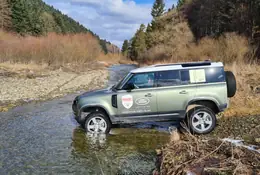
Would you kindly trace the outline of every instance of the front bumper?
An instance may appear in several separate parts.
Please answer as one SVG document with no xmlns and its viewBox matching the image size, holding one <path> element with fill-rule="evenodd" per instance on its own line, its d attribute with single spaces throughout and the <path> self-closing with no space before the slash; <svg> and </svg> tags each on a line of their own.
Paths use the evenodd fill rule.
<svg viewBox="0 0 260 175">
<path fill-rule="evenodd" d="M 74 115 L 75 120 L 78 122 L 80 122 L 80 113 L 78 109 L 77 108 L 77 104 L 78 102 L 77 97 L 73 102 L 72 106 L 72 110 Z"/>
</svg>

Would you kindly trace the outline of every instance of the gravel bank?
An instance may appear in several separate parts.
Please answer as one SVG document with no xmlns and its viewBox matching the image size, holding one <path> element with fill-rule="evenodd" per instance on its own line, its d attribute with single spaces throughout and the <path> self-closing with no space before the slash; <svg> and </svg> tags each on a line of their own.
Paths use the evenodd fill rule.
<svg viewBox="0 0 260 175">
<path fill-rule="evenodd" d="M 19 102 L 25 102 L 35 100 L 41 100 L 53 98 L 58 97 L 77 90 L 84 89 L 90 89 L 97 88 L 104 85 L 107 80 L 108 74 L 107 70 L 101 70 L 92 70 L 80 73 L 62 71 L 62 70 L 49 71 L 46 73 L 35 76 L 37 77 L 31 76 L 22 77 L 12 76 L 0 75 L 0 111 L 6 111 L 8 106 L 10 107 Z"/>
</svg>

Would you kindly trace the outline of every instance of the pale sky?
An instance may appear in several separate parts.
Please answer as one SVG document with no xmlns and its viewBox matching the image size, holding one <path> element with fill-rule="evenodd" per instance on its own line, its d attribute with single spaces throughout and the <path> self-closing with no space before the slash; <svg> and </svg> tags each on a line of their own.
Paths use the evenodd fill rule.
<svg viewBox="0 0 260 175">
<path fill-rule="evenodd" d="M 130 39 L 142 23 L 146 25 L 150 22 L 152 18 L 150 14 L 151 10 L 154 0 L 43 0 L 48 4 L 53 6 L 57 9 L 59 9 L 62 13 L 66 14 L 82 24 L 87 28 L 98 35 L 103 39 L 105 39 L 120 47 L 125 39 Z M 172 6 L 172 4 L 176 4 L 176 0 L 165 0 L 166 6 L 166 10 Z"/>
</svg>

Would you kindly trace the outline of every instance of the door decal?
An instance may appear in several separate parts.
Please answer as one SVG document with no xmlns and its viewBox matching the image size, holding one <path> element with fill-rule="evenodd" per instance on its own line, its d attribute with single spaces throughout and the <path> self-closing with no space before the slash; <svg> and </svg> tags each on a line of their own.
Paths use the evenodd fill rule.
<svg viewBox="0 0 260 175">
<path fill-rule="evenodd" d="M 148 98 L 139 98 L 135 100 L 135 103 L 138 105 L 143 105 L 141 106 L 147 105 L 151 102 L 150 101 Z"/>
<path fill-rule="evenodd" d="M 126 96 L 122 96 L 122 104 L 126 109 L 130 109 L 133 105 L 133 99 L 132 95 L 124 95 Z"/>
</svg>

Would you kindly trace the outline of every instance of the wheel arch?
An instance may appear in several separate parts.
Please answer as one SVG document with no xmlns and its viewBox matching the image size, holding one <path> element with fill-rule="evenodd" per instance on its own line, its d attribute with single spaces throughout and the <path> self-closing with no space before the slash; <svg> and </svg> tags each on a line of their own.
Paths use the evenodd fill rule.
<svg viewBox="0 0 260 175">
<path fill-rule="evenodd" d="M 110 120 L 110 115 L 108 111 L 104 106 L 100 105 L 85 105 L 87 106 L 83 106 L 80 110 L 80 114 L 84 113 L 88 113 L 89 114 L 93 112 L 101 112 L 105 114 L 111 123 L 112 123 L 111 118 Z M 86 119 L 88 115 L 87 115 L 83 117 L 85 118 L 84 119 L 82 118 L 84 120 Z"/>
<path fill-rule="evenodd" d="M 222 111 L 219 108 L 218 103 L 215 101 L 211 99 L 196 99 L 189 101 L 186 107 L 186 110 L 188 113 L 187 109 L 188 111 L 190 106 L 191 108 L 192 109 L 197 106 L 205 106 L 209 108 L 216 114 L 220 113 Z"/>
</svg>

